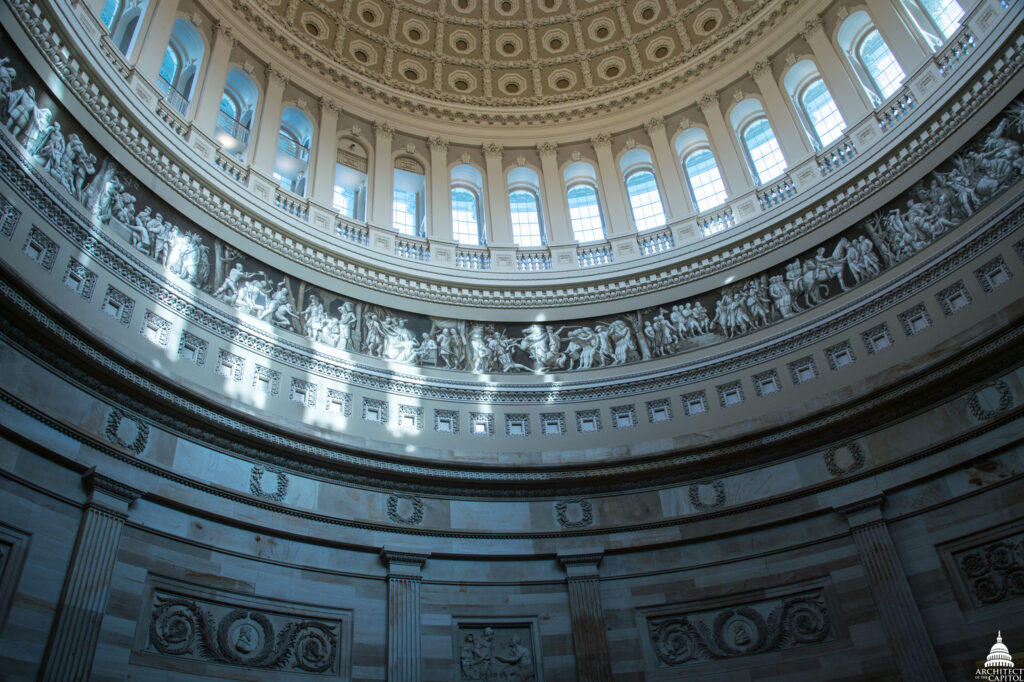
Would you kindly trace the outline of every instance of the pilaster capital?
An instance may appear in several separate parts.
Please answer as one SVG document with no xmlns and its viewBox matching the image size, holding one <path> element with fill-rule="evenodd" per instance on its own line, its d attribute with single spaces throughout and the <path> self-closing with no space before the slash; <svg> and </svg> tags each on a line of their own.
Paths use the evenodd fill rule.
<svg viewBox="0 0 1024 682">
<path fill-rule="evenodd" d="M 554 157 L 557 153 L 557 144 L 552 142 L 541 142 L 536 145 L 536 148 L 541 157 L 547 156 Z"/>
<path fill-rule="evenodd" d="M 229 24 L 218 18 L 212 22 L 212 30 L 215 42 L 220 39 L 225 39 L 229 41 L 233 48 L 237 43 L 237 40 L 233 33 L 232 29 Z"/>
<path fill-rule="evenodd" d="M 754 63 L 750 71 L 751 78 L 758 80 L 766 76 L 771 76 L 772 63 L 769 57 Z"/>
<path fill-rule="evenodd" d="M 95 467 L 91 467 L 82 476 L 83 485 L 89 496 L 90 502 L 98 504 L 118 514 L 124 514 L 131 504 L 142 496 L 142 492 L 137 489 L 122 483 L 116 480 L 96 472 Z"/>
<path fill-rule="evenodd" d="M 591 143 L 596 150 L 611 147 L 611 135 L 608 133 L 599 133 L 590 138 Z"/>
<path fill-rule="evenodd" d="M 806 21 L 800 32 L 801 37 L 805 40 L 809 40 L 810 36 L 816 36 L 824 33 L 824 29 L 823 22 L 820 16 L 814 16 Z"/>
<path fill-rule="evenodd" d="M 503 151 L 503 145 L 491 142 L 493 143 L 486 143 L 482 146 L 482 150 L 486 158 L 491 159 L 499 159 L 500 161 Z"/>
<path fill-rule="evenodd" d="M 650 135 L 655 132 L 664 130 L 665 126 L 665 122 L 663 118 L 659 117 L 652 117 L 645 122 L 644 125 L 646 132 Z"/>
<path fill-rule="evenodd" d="M 446 138 L 438 136 L 432 136 L 428 138 L 428 147 L 432 153 L 442 153 L 446 154 L 448 152 L 450 141 Z"/>
<path fill-rule="evenodd" d="M 598 578 L 598 568 L 604 553 L 602 549 L 588 549 L 575 553 L 558 553 L 557 558 L 565 570 L 568 578 Z"/>
<path fill-rule="evenodd" d="M 288 85 L 288 78 L 285 72 L 272 65 L 267 68 L 268 79 L 269 83 L 276 84 L 283 88 Z"/>
<path fill-rule="evenodd" d="M 389 577 L 414 578 L 419 578 L 422 569 L 429 555 L 381 548 L 380 553 L 380 558 L 383 565 L 387 568 Z"/>
<path fill-rule="evenodd" d="M 336 100 L 329 97 L 324 97 L 320 99 L 321 111 L 323 115 L 329 112 L 333 112 L 337 116 L 341 113 L 341 104 Z"/>
<path fill-rule="evenodd" d="M 882 524 L 886 521 L 881 511 L 886 499 L 884 493 L 879 493 L 848 504 L 834 507 L 835 511 L 845 517 L 852 530 L 856 530 L 870 526 Z"/>
<path fill-rule="evenodd" d="M 389 140 L 393 139 L 395 130 L 392 124 L 385 121 L 374 121 L 374 131 L 377 139 L 382 139 Z"/>
<path fill-rule="evenodd" d="M 709 92 L 702 95 L 698 100 L 698 106 L 703 111 L 707 111 L 713 109 L 717 109 L 719 106 L 719 97 L 717 92 Z"/>
</svg>

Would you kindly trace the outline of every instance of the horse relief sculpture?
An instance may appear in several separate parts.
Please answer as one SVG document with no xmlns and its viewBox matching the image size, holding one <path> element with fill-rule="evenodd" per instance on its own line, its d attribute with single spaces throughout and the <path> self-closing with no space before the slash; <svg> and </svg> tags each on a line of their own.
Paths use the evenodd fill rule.
<svg viewBox="0 0 1024 682">
<path fill-rule="evenodd" d="M 305 337 L 309 342 L 394 363 L 485 374 L 556 373 L 593 370 L 653 359 L 670 359 L 694 349 L 741 337 L 813 308 L 873 278 L 916 253 L 971 216 L 1024 173 L 1024 103 L 1014 101 L 991 126 L 962 147 L 958 153 L 885 207 L 838 235 L 789 261 L 715 290 L 655 307 L 606 317 L 531 324 L 491 323 L 435 318 L 366 304 L 294 279 L 238 251 L 187 220 L 134 179 L 109 154 L 98 157 L 87 149 L 94 144 L 37 78 L 19 82 L 16 56 L 0 57 L 0 99 L 6 131 L 33 164 L 90 212 L 95 225 L 123 237 L 134 249 L 180 281 L 208 294 L 241 315 Z"/>
</svg>

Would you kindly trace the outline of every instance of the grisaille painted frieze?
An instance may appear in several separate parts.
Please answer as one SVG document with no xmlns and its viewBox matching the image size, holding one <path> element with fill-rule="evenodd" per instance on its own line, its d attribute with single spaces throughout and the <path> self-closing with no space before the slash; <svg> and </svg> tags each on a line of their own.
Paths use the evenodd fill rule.
<svg viewBox="0 0 1024 682">
<path fill-rule="evenodd" d="M 337 676 L 340 669 L 342 621 L 305 617 L 193 597 L 156 588 L 153 592 L 144 651 L 172 657 L 257 669 L 285 671 L 290 674 L 318 674 Z"/>
<path fill-rule="evenodd" d="M 741 605 L 679 614 L 662 615 L 647 618 L 648 633 L 659 666 L 672 667 L 692 663 L 741 657 L 816 643 L 834 639 L 834 629 L 822 589 L 785 597 L 759 601 Z"/>
<path fill-rule="evenodd" d="M 6 102 L 5 128 L 40 174 L 75 199 L 98 226 L 125 239 L 142 257 L 180 283 L 210 295 L 242 314 L 327 347 L 403 365 L 416 365 L 483 374 L 558 373 L 624 365 L 650 359 L 671 357 L 753 332 L 813 308 L 910 257 L 965 220 L 1024 173 L 1024 103 L 1014 101 L 1001 116 L 945 163 L 888 205 L 837 236 L 787 262 L 725 287 L 664 305 L 611 316 L 526 325 L 439 318 L 372 305 L 300 281 L 246 255 L 193 224 L 130 175 L 75 123 L 17 53 L 0 58 L 0 101 Z"/>
</svg>

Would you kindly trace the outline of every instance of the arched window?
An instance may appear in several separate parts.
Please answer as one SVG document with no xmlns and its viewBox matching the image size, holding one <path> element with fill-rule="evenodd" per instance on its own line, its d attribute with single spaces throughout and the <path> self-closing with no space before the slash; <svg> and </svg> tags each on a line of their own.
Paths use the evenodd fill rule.
<svg viewBox="0 0 1024 682">
<path fill-rule="evenodd" d="M 887 99 L 897 91 L 905 78 L 905 74 L 879 33 L 876 29 L 871 29 L 861 41 L 857 48 L 857 55 L 870 77 L 882 100 Z"/>
<path fill-rule="evenodd" d="M 749 159 L 756 173 L 758 181 L 762 184 L 766 183 L 783 174 L 787 165 L 771 126 L 767 118 L 762 117 L 753 121 L 744 128 L 742 136 Z"/>
<path fill-rule="evenodd" d="M 173 46 L 168 45 L 159 72 L 159 78 L 166 83 L 167 88 L 173 88 L 178 76 L 180 58 Z"/>
<path fill-rule="evenodd" d="M 725 202 L 728 198 L 723 181 L 713 154 L 709 148 L 705 147 L 689 153 L 685 158 L 683 167 L 699 212 L 707 211 Z"/>
<path fill-rule="evenodd" d="M 220 111 L 232 119 L 236 121 L 238 120 L 238 112 L 239 108 L 234 98 L 225 92 L 222 96 L 220 108 Z"/>
<path fill-rule="evenodd" d="M 570 221 L 576 241 L 583 242 L 601 240 L 605 237 L 602 217 L 596 188 L 589 184 L 578 184 L 568 189 L 567 195 Z"/>
<path fill-rule="evenodd" d="M 514 190 L 509 195 L 511 222 L 514 242 L 521 247 L 537 247 L 543 245 L 543 241 L 540 222 L 539 203 L 537 197 L 533 192 L 526 190 Z"/>
<path fill-rule="evenodd" d="M 453 238 L 461 244 L 470 245 L 480 245 L 482 241 L 480 231 L 479 201 L 476 193 L 465 187 L 454 187 L 451 192 Z"/>
<path fill-rule="evenodd" d="M 392 221 L 393 227 L 401 233 L 412 236 L 423 236 L 425 208 L 425 169 L 415 158 L 400 155 L 394 162 L 393 184 L 393 204 Z"/>
<path fill-rule="evenodd" d="M 960 26 L 965 13 L 961 5 L 955 0 L 902 0 L 902 4 L 920 33 L 928 42 L 934 51 L 940 49 L 943 43 L 954 35 Z"/>
<path fill-rule="evenodd" d="M 394 191 L 393 214 L 393 227 L 401 233 L 413 236 L 417 234 L 417 216 L 418 212 L 417 197 L 417 193 L 406 190 L 397 189 Z"/>
<path fill-rule="evenodd" d="M 358 220 L 364 220 L 365 216 L 368 158 L 367 150 L 353 139 L 341 139 L 337 152 L 333 190 L 333 206 L 342 216 Z"/>
<path fill-rule="evenodd" d="M 279 181 L 282 188 L 304 197 L 308 186 L 307 175 L 309 169 L 310 151 L 314 129 L 311 119 L 306 113 L 294 106 L 286 106 L 283 111 L 279 130 L 277 154 L 275 158 L 274 175 Z"/>
<path fill-rule="evenodd" d="M 663 227 L 666 223 L 663 207 L 656 179 L 653 173 L 649 170 L 643 169 L 632 173 L 627 177 L 626 184 L 627 193 L 629 197 L 632 213 L 637 230 L 641 231 Z"/>
<path fill-rule="evenodd" d="M 121 0 L 107 0 L 101 10 L 100 19 L 104 25 L 106 25 L 108 29 L 112 29 L 116 20 L 118 19 L 122 8 Z"/>
<path fill-rule="evenodd" d="M 810 124 L 821 148 L 827 146 L 840 137 L 845 129 L 846 124 L 827 87 L 820 77 L 805 86 L 800 95 L 800 105 Z"/>
</svg>

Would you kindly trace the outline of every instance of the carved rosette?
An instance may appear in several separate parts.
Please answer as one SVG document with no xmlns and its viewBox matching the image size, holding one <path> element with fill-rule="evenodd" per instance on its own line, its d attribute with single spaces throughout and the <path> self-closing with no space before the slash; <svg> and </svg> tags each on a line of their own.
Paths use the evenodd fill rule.
<svg viewBox="0 0 1024 682">
<path fill-rule="evenodd" d="M 1017 534 L 959 554 L 956 558 L 956 564 L 972 598 L 978 606 L 998 603 L 1006 600 L 1024 598 L 1024 534 Z"/>
</svg>

